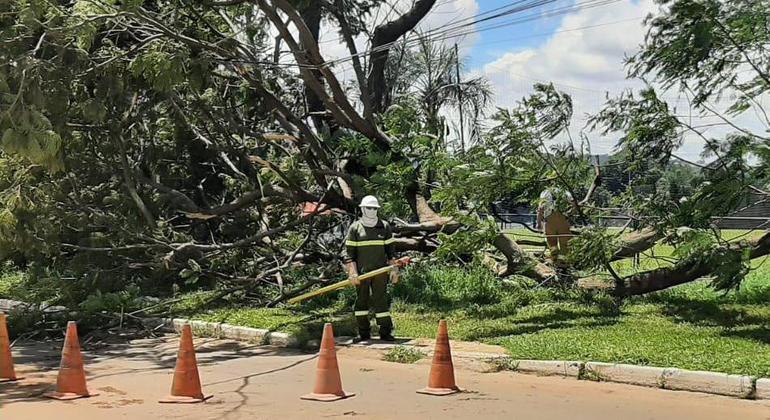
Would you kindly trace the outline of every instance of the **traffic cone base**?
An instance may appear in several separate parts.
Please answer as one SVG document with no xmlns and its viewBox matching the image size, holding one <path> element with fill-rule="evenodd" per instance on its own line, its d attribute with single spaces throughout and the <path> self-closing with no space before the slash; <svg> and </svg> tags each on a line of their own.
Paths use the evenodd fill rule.
<svg viewBox="0 0 770 420">
<path fill-rule="evenodd" d="M 12 378 L 0 378 L 0 383 L 13 382 L 18 381 L 24 379 L 24 377 L 21 377 L 15 376 Z"/>
<path fill-rule="evenodd" d="M 98 393 L 94 393 L 89 391 L 87 394 L 67 393 L 58 392 L 54 391 L 55 392 L 49 392 L 44 394 L 44 397 L 64 401 L 91 397 L 100 395 Z"/>
<path fill-rule="evenodd" d="M 159 400 L 159 403 L 180 403 L 185 404 L 197 403 L 205 401 L 211 398 L 214 395 L 205 395 L 201 398 L 182 396 L 175 396 L 171 395 Z"/>
<path fill-rule="evenodd" d="M 325 402 L 330 402 L 339 400 L 355 396 L 355 393 L 343 393 L 342 395 L 332 394 L 322 394 L 311 393 L 299 397 L 304 400 L 309 400 Z"/>
<path fill-rule="evenodd" d="M 435 388 L 427 387 L 416 391 L 417 393 L 424 394 L 428 395 L 441 396 L 449 395 L 461 392 L 461 389 L 457 387 L 453 388 Z"/>
</svg>

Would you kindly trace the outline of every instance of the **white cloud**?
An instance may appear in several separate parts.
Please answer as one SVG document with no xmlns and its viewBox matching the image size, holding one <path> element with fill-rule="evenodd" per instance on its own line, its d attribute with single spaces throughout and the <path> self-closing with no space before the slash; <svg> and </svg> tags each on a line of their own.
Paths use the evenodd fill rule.
<svg viewBox="0 0 770 420">
<path fill-rule="evenodd" d="M 443 31 L 450 27 L 456 28 L 460 25 L 469 25 L 447 33 L 446 36 L 463 33 L 465 35 L 453 37 L 448 37 L 440 41 L 447 45 L 453 45 L 457 43 L 461 54 L 469 52 L 472 47 L 476 44 L 480 37 L 474 30 L 477 26 L 474 24 L 470 25 L 474 16 L 479 13 L 479 3 L 475 0 L 451 0 L 449 1 L 439 1 L 435 7 L 418 26 L 418 30 L 422 32 L 435 31 Z"/>
<path fill-rule="evenodd" d="M 524 80 L 528 86 L 534 81 L 553 81 L 582 103 L 591 103 L 596 96 L 603 98 L 603 91 L 616 91 L 623 87 L 639 86 L 639 83 L 626 82 L 623 61 L 624 54 L 634 53 L 646 32 L 641 23 L 641 18 L 654 9 L 653 0 L 642 0 L 638 4 L 628 1 L 606 7 L 587 9 L 565 16 L 555 34 L 538 48 L 508 52 L 484 66 L 482 70 L 495 84 L 501 106 L 510 106 L 514 98 L 523 96 L 526 92 L 513 91 L 505 86 L 519 86 L 518 80 Z M 621 23 L 582 30 L 573 29 L 605 24 L 622 21 Z M 506 91 L 512 94 L 499 94 Z"/>
<path fill-rule="evenodd" d="M 538 47 L 504 52 L 475 72 L 486 76 L 492 82 L 496 96 L 495 105 L 499 107 L 511 107 L 520 99 L 530 93 L 534 82 L 553 82 L 558 89 L 572 95 L 575 112 L 571 129 L 576 132 L 585 125 L 585 114 L 598 112 L 604 102 L 606 92 L 613 96 L 628 88 L 637 89 L 643 86 L 642 81 L 625 79 L 624 56 L 635 54 L 647 31 L 642 25 L 642 18 L 658 9 L 652 0 L 626 1 L 609 6 L 582 10 L 564 17 L 553 35 Z M 600 137 L 597 133 L 590 136 L 594 153 L 609 153 L 616 143 L 617 136 Z M 687 158 L 697 160 L 703 143 L 698 137 L 687 136 L 680 154 Z M 671 106 L 676 107 L 679 114 L 690 114 L 688 101 L 673 91 L 663 94 Z M 749 112 L 736 119 L 739 124 L 756 132 L 765 131 L 753 113 Z M 729 127 L 722 126 L 708 129 L 708 136 L 720 136 L 733 130 Z M 721 121 L 712 116 L 700 119 L 696 114 L 695 125 Z M 718 104 L 717 108 L 721 110 L 725 108 L 724 104 Z M 574 29 L 593 26 L 583 30 Z"/>
<path fill-rule="evenodd" d="M 440 0 L 416 28 L 418 32 L 440 31 L 450 26 L 469 23 L 472 21 L 471 17 L 479 13 L 479 6 L 477 0 Z M 339 34 L 336 22 L 324 22 L 321 27 L 319 42 L 322 54 L 327 61 L 351 56 L 349 50 Z M 395 19 L 401 14 L 407 11 L 412 5 L 413 0 L 394 0 L 386 2 L 371 14 L 367 23 L 367 27 L 373 29 L 378 25 Z M 479 34 L 473 33 L 475 25 L 471 25 L 462 29 L 461 32 L 472 32 L 464 36 L 448 38 L 441 41 L 448 45 L 453 45 L 457 42 L 462 54 L 470 51 L 479 39 Z M 355 80 L 355 76 L 351 62 L 348 60 L 336 65 L 334 70 L 338 77 L 345 81 Z M 356 49 L 360 53 L 365 52 L 370 46 L 366 37 L 362 35 L 355 38 Z M 416 38 L 417 34 L 410 34 L 407 38 L 412 39 Z M 362 56 L 362 61 L 366 60 Z"/>
</svg>

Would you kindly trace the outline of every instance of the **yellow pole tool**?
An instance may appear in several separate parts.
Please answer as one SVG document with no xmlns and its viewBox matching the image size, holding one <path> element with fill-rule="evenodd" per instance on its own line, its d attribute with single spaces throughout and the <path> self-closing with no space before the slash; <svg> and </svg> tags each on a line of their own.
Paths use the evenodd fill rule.
<svg viewBox="0 0 770 420">
<path fill-rule="evenodd" d="M 286 303 L 293 304 L 321 295 L 352 285 L 353 284 L 348 279 L 332 284 L 310 292 L 297 296 L 288 300 Z M 399 267 L 403 267 L 408 264 L 409 264 L 410 260 L 407 256 L 396 261 L 397 262 L 393 265 L 386 266 L 366 273 L 358 277 L 360 281 L 369 279 L 378 275 L 390 272 L 392 270 Z"/>
</svg>

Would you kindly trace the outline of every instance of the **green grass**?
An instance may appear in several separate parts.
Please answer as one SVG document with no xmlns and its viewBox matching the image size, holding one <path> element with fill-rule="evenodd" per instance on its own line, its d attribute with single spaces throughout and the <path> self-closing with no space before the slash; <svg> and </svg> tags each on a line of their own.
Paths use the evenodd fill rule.
<svg viewBox="0 0 770 420">
<path fill-rule="evenodd" d="M 737 373 L 769 377 L 770 370 L 770 307 L 757 305 L 713 304 L 673 299 L 665 303 L 637 303 L 625 305 L 619 314 L 609 314 L 595 307 L 569 302 L 535 305 L 524 308 L 516 314 L 494 318 L 473 315 L 463 311 L 425 313 L 411 310 L 395 311 L 398 333 L 409 336 L 433 337 L 438 319 L 445 318 L 449 322 L 450 336 L 455 339 L 487 342 L 505 347 L 513 358 L 555 360 L 601 361 Z"/>
<path fill-rule="evenodd" d="M 416 362 L 420 360 L 426 356 L 426 354 L 419 350 L 413 348 L 402 346 L 396 346 L 383 356 L 383 360 L 391 362 L 407 364 L 411 364 Z"/>
<path fill-rule="evenodd" d="M 600 305 L 581 302 L 585 297 L 544 295 L 531 297 L 525 306 L 514 306 L 509 302 L 479 305 L 444 310 L 414 303 L 395 302 L 392 309 L 398 336 L 434 338 L 439 319 L 447 319 L 452 339 L 498 344 L 506 348 L 514 359 L 525 359 L 598 361 L 705 370 L 770 377 L 770 305 L 736 303 L 733 296 L 716 297 L 704 284 L 695 284 L 635 300 L 624 305 L 619 312 Z M 344 309 L 308 312 L 300 310 L 239 308 L 218 310 L 193 316 L 197 319 L 296 333 L 302 339 L 319 338 L 325 321 L 333 321 L 336 335 L 355 335 L 353 317 Z M 406 358 L 401 354 L 392 354 L 393 359 Z"/>
<path fill-rule="evenodd" d="M 7 299 L 18 300 L 24 297 L 22 293 L 20 293 L 20 289 L 26 277 L 23 272 L 15 271 L 0 271 L 0 299 Z"/>
</svg>

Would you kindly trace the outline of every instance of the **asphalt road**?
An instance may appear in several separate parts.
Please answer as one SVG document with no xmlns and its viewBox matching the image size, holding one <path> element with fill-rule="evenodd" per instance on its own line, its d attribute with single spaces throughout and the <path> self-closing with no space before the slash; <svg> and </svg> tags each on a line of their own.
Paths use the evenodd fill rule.
<svg viewBox="0 0 770 420">
<path fill-rule="evenodd" d="M 719 396 L 550 377 L 538 377 L 507 372 L 481 373 L 471 365 L 458 361 L 456 375 L 458 383 L 466 392 L 446 397 L 425 396 L 414 391 L 426 385 L 430 360 L 410 365 L 381 361 L 381 351 L 353 347 L 337 349 L 345 391 L 357 393 L 353 398 L 331 403 L 323 403 L 300 400 L 299 396 L 312 391 L 317 361 L 315 355 L 297 351 L 256 346 L 222 340 L 205 339 L 195 340 L 204 392 L 214 396 L 205 403 L 190 405 L 160 405 L 157 400 L 169 394 L 178 341 L 173 335 L 160 338 L 118 342 L 108 344 L 84 343 L 90 390 L 100 392 L 99 396 L 67 402 L 47 400 L 40 396 L 55 384 L 61 341 L 19 343 L 13 349 L 17 370 L 25 379 L 16 383 L 0 384 L 0 419 L 7 420 L 69 419 L 78 420 L 109 419 L 314 419 L 322 418 L 411 419 L 648 419 L 770 419 L 770 402 L 741 400 Z"/>
</svg>

